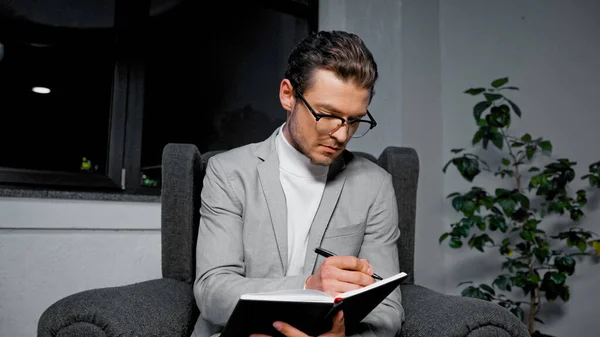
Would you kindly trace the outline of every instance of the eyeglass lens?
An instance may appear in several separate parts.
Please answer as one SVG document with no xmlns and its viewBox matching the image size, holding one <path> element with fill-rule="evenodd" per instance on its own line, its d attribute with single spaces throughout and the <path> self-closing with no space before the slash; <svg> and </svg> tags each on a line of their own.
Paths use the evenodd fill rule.
<svg viewBox="0 0 600 337">
<path fill-rule="evenodd" d="M 336 131 L 341 127 L 347 127 L 347 131 L 352 138 L 359 138 L 365 135 L 370 129 L 370 123 L 364 122 L 357 122 L 350 124 L 346 125 L 342 125 L 342 120 L 335 118 L 321 117 L 316 124 L 316 129 L 318 133 L 325 134 L 329 134 Z"/>
</svg>

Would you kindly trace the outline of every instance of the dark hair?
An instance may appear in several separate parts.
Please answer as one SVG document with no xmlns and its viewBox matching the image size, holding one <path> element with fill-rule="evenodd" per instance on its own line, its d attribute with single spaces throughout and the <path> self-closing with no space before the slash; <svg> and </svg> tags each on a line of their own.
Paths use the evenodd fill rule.
<svg viewBox="0 0 600 337">
<path fill-rule="evenodd" d="M 312 75 L 315 70 L 322 69 L 331 71 L 344 81 L 351 81 L 359 87 L 370 90 L 372 99 L 374 92 L 374 88 L 378 75 L 377 66 L 372 54 L 358 35 L 342 31 L 321 31 L 311 35 L 296 45 L 289 56 L 285 77 L 291 82 L 294 87 L 296 95 L 303 92 L 312 85 Z"/>
</svg>

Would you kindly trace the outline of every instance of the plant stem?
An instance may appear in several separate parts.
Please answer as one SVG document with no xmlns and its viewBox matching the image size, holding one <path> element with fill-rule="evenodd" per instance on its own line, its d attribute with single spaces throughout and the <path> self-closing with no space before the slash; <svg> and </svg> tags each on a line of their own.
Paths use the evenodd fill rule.
<svg viewBox="0 0 600 337">
<path fill-rule="evenodd" d="M 507 145 L 509 153 L 512 158 L 514 162 L 514 169 L 517 189 L 520 193 L 521 191 L 521 177 L 519 171 L 519 162 L 515 155 L 514 155 L 512 147 L 509 140 L 509 136 L 505 133 L 505 129 L 501 128 L 501 132 L 504 139 Z"/>
<path fill-rule="evenodd" d="M 513 163 L 514 168 L 517 192 L 522 193 L 521 178 L 519 171 L 519 160 L 514 153 L 508 137 L 503 128 L 501 130 L 503 137 L 506 142 L 510 156 L 512 157 L 514 164 Z M 528 323 L 528 330 L 530 335 L 534 334 L 535 317 L 537 312 L 537 308 L 536 304 L 537 292 L 535 287 L 530 293 L 530 297 Z M 528 265 L 530 274 L 534 274 L 534 259 L 529 256 L 529 261 Z M 536 245 L 538 244 L 534 242 Z"/>
<path fill-rule="evenodd" d="M 530 298 L 530 304 L 528 322 L 528 330 L 530 334 L 531 335 L 532 335 L 534 331 L 534 327 L 536 311 L 536 290 L 535 288 L 531 291 Z"/>
<path fill-rule="evenodd" d="M 542 298 L 542 293 L 543 292 L 539 291 L 537 293 L 537 301 L 536 316 L 541 310 L 541 306 L 542 306 L 541 302 Z"/>
</svg>

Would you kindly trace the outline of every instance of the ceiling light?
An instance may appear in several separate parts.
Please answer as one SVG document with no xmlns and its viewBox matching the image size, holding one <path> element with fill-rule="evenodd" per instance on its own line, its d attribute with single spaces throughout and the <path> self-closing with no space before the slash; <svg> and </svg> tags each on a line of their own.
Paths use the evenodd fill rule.
<svg viewBox="0 0 600 337">
<path fill-rule="evenodd" d="M 49 88 L 45 87 L 33 87 L 32 90 L 33 92 L 41 94 L 47 94 L 51 92 L 51 90 Z"/>
</svg>

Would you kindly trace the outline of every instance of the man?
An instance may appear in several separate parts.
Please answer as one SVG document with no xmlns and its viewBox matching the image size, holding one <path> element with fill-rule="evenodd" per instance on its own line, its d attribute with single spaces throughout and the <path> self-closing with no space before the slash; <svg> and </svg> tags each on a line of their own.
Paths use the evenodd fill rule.
<svg viewBox="0 0 600 337">
<path fill-rule="evenodd" d="M 397 241 L 399 237 L 397 206 L 390 175 L 377 165 L 346 150 L 349 139 L 362 136 L 377 124 L 367 109 L 372 98 L 378 74 L 373 56 L 358 36 L 346 32 L 334 31 L 314 34 L 297 45 L 289 56 L 285 78 L 281 81 L 279 95 L 283 109 L 287 111 L 287 121 L 265 141 L 240 147 L 211 157 L 208 162 L 204 182 L 197 247 L 197 276 L 194 286 L 194 294 L 201 313 L 192 336 L 204 337 L 220 333 L 242 294 L 287 289 L 318 289 L 334 295 L 371 284 L 373 271 L 385 278 L 399 272 Z M 351 333 L 357 336 L 395 336 L 399 331 L 404 317 L 399 287 L 365 318 L 357 331 L 344 331 L 343 313 L 335 317 L 333 329 L 326 336 L 344 336 Z M 314 254 L 315 247 L 322 247 L 339 255 L 325 259 Z M 304 335 L 284 322 L 277 322 L 283 332 L 291 336 Z"/>
</svg>

